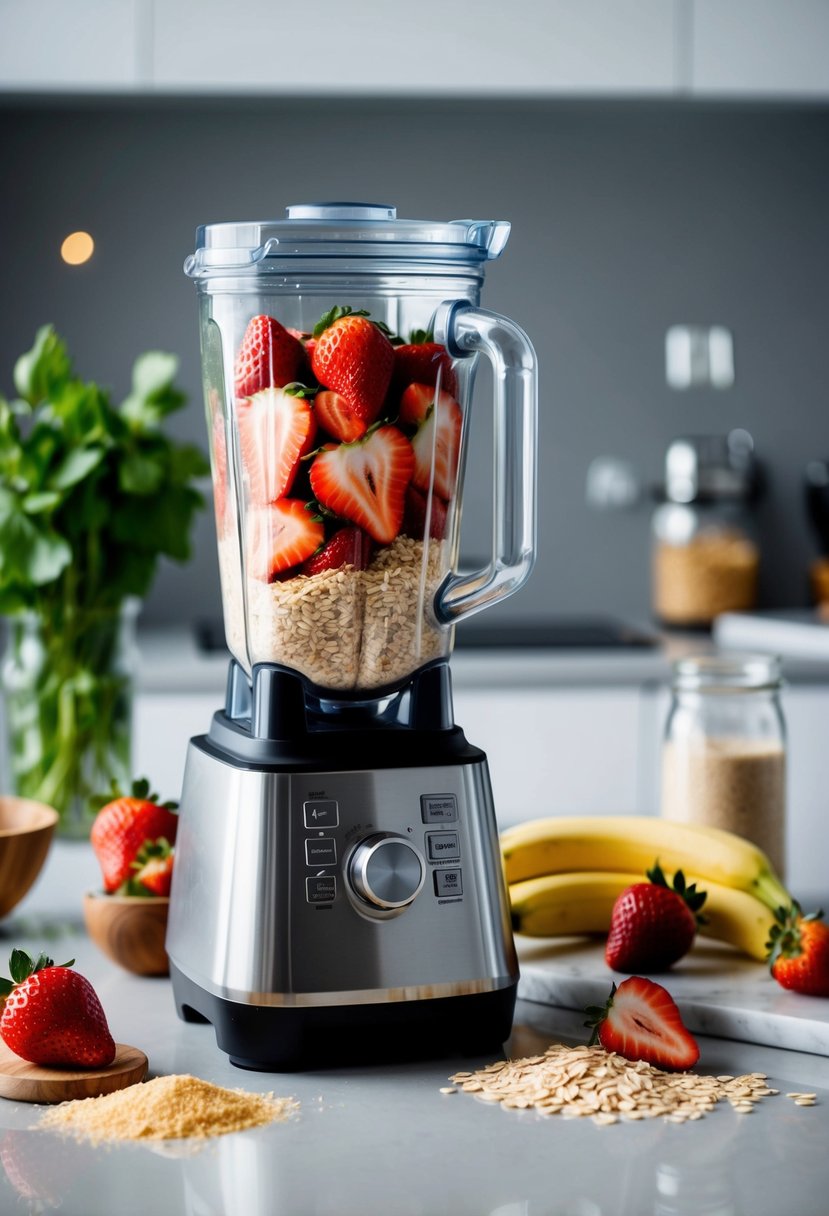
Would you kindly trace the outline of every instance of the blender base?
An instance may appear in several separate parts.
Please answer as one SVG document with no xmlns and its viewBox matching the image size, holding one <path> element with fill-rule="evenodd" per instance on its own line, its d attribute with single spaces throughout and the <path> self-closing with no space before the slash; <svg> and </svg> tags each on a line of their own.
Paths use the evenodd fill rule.
<svg viewBox="0 0 829 1216">
<path fill-rule="evenodd" d="M 517 984 L 492 992 L 451 997 L 365 1005 L 290 1008 L 242 1004 L 205 992 L 171 963 L 170 971 L 177 1012 L 184 1021 L 213 1023 L 217 1044 L 235 1066 L 254 1071 L 299 1071 L 321 1067 L 441 1058 L 456 1055 L 470 1057 L 498 1052 L 511 1031 Z"/>
</svg>

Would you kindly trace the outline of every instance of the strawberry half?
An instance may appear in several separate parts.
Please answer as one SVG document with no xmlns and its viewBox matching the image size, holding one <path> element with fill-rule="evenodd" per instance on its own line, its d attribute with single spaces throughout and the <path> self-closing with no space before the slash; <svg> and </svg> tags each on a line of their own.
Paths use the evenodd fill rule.
<svg viewBox="0 0 829 1216">
<path fill-rule="evenodd" d="M 593 1028 L 590 1045 L 600 1042 L 605 1049 L 618 1054 L 629 1060 L 642 1060 L 667 1070 L 682 1071 L 692 1067 L 699 1059 L 699 1047 L 683 1023 L 678 1008 L 666 989 L 647 978 L 634 976 L 617 985 L 613 984 L 605 1006 L 585 1009 L 590 1019 L 585 1025 Z"/>
<path fill-rule="evenodd" d="M 306 503 L 298 499 L 282 499 L 277 502 L 249 512 L 247 521 L 248 537 L 247 557 L 249 575 L 264 582 L 274 582 L 281 573 L 306 561 L 324 542 L 324 527 L 321 519 L 313 514 Z"/>
<path fill-rule="evenodd" d="M 313 576 L 327 570 L 340 568 L 346 565 L 351 566 L 358 570 L 365 570 L 369 565 L 373 550 L 373 543 L 370 536 L 357 527 L 346 527 L 335 532 L 323 548 L 304 563 L 301 572 L 307 576 Z"/>
<path fill-rule="evenodd" d="M 100 1068 L 108 1066 L 115 1058 L 116 1046 L 109 1029 L 103 1008 L 90 982 L 71 969 L 72 962 L 55 967 L 53 960 L 42 953 L 35 962 L 23 951 L 13 949 L 10 962 L 11 980 L 0 980 L 0 996 L 5 998 L 0 1021 L 0 1037 L 15 1054 L 37 1065 Z"/>
<path fill-rule="evenodd" d="M 823 920 L 823 911 L 803 915 L 800 905 L 795 902 L 790 909 L 779 908 L 775 914 L 776 924 L 770 929 L 770 940 L 768 944 L 770 969 L 775 980 L 783 987 L 803 994 L 829 997 L 829 928 Z"/>
<path fill-rule="evenodd" d="M 178 823 L 174 802 L 158 803 L 158 795 L 150 792 L 149 782 L 142 780 L 134 782 L 130 796 L 113 789 L 115 797 L 105 803 L 98 812 L 90 833 L 90 840 L 102 871 L 105 892 L 115 892 L 131 876 L 133 863 L 145 842 L 163 838 L 171 843 L 175 841 Z"/>
<path fill-rule="evenodd" d="M 445 347 L 431 340 L 431 333 L 421 331 L 411 334 L 412 342 L 394 348 L 394 364 L 392 380 L 392 396 L 398 396 L 408 384 L 417 383 L 435 387 L 439 378 L 441 389 L 457 397 L 458 383 L 452 360 Z"/>
<path fill-rule="evenodd" d="M 606 963 L 615 970 L 624 972 L 664 970 L 685 955 L 691 947 L 699 925 L 706 922 L 699 912 L 706 899 L 706 892 L 698 891 L 695 884 L 687 885 L 682 871 L 678 870 L 674 876 L 673 887 L 669 886 L 662 870 L 657 863 L 647 874 L 649 882 L 633 884 L 620 893 L 613 906 L 605 954 Z"/>
<path fill-rule="evenodd" d="M 135 872 L 129 882 L 129 893 L 138 895 L 169 896 L 170 892 L 174 859 L 174 850 L 166 839 L 162 837 L 154 842 L 147 842 L 142 848 L 131 867 Z"/>
<path fill-rule="evenodd" d="M 249 499 L 254 506 L 264 506 L 288 494 L 293 484 L 302 456 L 312 449 L 316 433 L 316 423 L 310 402 L 302 395 L 305 390 L 300 386 L 290 388 L 267 388 L 237 403 L 237 422 L 242 463 L 248 475 Z"/>
<path fill-rule="evenodd" d="M 447 505 L 436 493 L 432 494 L 430 504 L 428 497 L 411 484 L 406 492 L 405 509 L 401 529 L 402 533 L 415 539 L 422 540 L 428 535 L 433 539 L 443 539 L 446 531 Z M 427 503 L 430 507 L 427 526 Z"/>
<path fill-rule="evenodd" d="M 274 318 L 263 314 L 255 316 L 249 321 L 238 352 L 234 370 L 234 385 L 236 398 L 246 398 L 268 387 L 280 387 L 299 379 L 306 360 L 305 350 L 301 342 Z"/>
<path fill-rule="evenodd" d="M 353 443 L 334 446 L 323 451 L 314 459 L 310 473 L 311 487 L 319 503 L 335 514 L 356 524 L 380 544 L 388 544 L 399 534 L 403 516 L 406 491 L 414 469 L 414 455 L 408 439 L 395 426 L 385 425 L 369 433 L 365 438 Z"/>
<path fill-rule="evenodd" d="M 434 466 L 434 491 L 448 502 L 455 492 L 460 451 L 462 416 L 459 404 L 449 393 L 441 391 L 436 396 L 434 387 L 417 383 L 408 385 L 401 398 L 399 418 L 402 423 L 418 427 L 411 442 L 415 455 L 415 471 L 412 478 L 414 486 L 427 492 L 432 482 L 432 472 Z"/>
<path fill-rule="evenodd" d="M 329 390 L 323 390 L 317 394 L 314 400 L 314 411 L 318 425 L 332 437 L 343 442 L 352 442 L 362 437 L 367 429 L 367 422 L 359 416 L 343 395 Z"/>
<path fill-rule="evenodd" d="M 368 427 L 378 418 L 390 383 L 394 361 L 394 349 L 382 330 L 363 312 L 352 312 L 349 308 L 336 307 L 320 319 L 313 333 L 314 345 L 310 356 L 312 370 L 320 384 L 344 397 L 354 415 Z"/>
</svg>

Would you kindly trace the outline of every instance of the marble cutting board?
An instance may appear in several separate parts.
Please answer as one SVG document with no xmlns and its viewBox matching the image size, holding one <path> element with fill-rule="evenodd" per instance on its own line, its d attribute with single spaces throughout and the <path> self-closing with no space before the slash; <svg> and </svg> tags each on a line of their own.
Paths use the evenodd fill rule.
<svg viewBox="0 0 829 1216">
<path fill-rule="evenodd" d="M 829 998 L 811 997 L 785 991 L 771 977 L 766 967 L 714 942 L 698 941 L 690 954 L 668 971 L 652 977 L 669 991 L 679 1007 L 685 1024 L 693 1032 L 829 1056 Z M 518 991 L 519 999 L 579 1011 L 588 1005 L 603 1004 L 614 980 L 618 985 L 625 977 L 608 969 L 603 956 L 604 941 L 581 938 L 532 939 L 516 936 L 521 974 Z"/>
</svg>

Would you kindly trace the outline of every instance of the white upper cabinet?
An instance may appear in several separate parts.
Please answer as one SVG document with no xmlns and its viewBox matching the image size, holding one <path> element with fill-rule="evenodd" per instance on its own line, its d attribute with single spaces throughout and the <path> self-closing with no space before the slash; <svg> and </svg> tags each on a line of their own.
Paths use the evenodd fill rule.
<svg viewBox="0 0 829 1216">
<path fill-rule="evenodd" d="M 312 5 L 263 0 L 200 0 L 199 5 L 169 1 L 156 4 L 154 21 L 155 85 L 161 89 L 256 91 L 304 93 L 358 92 L 372 94 L 430 93 L 545 94 L 558 92 L 669 91 L 673 88 L 674 52 L 673 6 L 663 0 L 531 0 L 510 4 L 500 0 L 479 0 L 473 5 L 432 0 L 403 5 L 385 0 L 315 0 Z"/>
<path fill-rule="evenodd" d="M 692 90 L 695 95 L 772 97 L 777 96 L 826 96 L 829 92 L 829 0 L 689 0 L 693 6 L 691 64 Z"/>
<path fill-rule="evenodd" d="M 146 56 L 146 39 L 142 37 L 141 21 L 145 15 L 144 0 L 0 0 L 0 90 L 67 91 L 71 92 L 132 90 L 141 84 L 142 63 Z"/>
<path fill-rule="evenodd" d="M 829 0 L 512 0 L 478 0 L 472 5 L 442 0 L 422 0 L 406 5 L 386 0 L 165 0 L 0 0 L 0 92 L 30 91 L 204 94 L 424 96 L 433 95 L 546 97 L 559 96 L 829 96 Z"/>
</svg>

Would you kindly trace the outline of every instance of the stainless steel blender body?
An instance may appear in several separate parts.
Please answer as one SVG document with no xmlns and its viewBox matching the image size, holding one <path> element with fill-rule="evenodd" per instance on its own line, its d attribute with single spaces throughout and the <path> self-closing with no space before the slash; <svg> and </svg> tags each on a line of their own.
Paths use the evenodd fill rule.
<svg viewBox="0 0 829 1216">
<path fill-rule="evenodd" d="M 533 350 L 517 325 L 476 307 L 485 260 L 501 253 L 509 229 L 504 223 L 399 221 L 389 208 L 336 204 L 289 209 L 288 221 L 200 229 L 197 252 L 186 265 L 201 291 L 203 361 L 230 670 L 226 703 L 205 735 L 190 741 L 184 781 L 167 944 L 176 1002 L 182 1017 L 213 1021 L 220 1047 L 242 1066 L 284 1068 L 336 1056 L 378 1055 L 388 1049 L 485 1050 L 508 1035 L 518 978 L 486 759 L 454 723 L 448 660 L 454 622 L 514 592 L 528 576 L 534 555 L 536 383 Z M 491 359 L 496 387 L 493 557 L 485 570 L 465 575 L 457 570 L 465 439 L 476 353 Z M 320 354 L 352 331 L 369 342 L 365 397 L 333 373 Z M 379 367 L 386 386 L 369 401 Z"/>
</svg>

